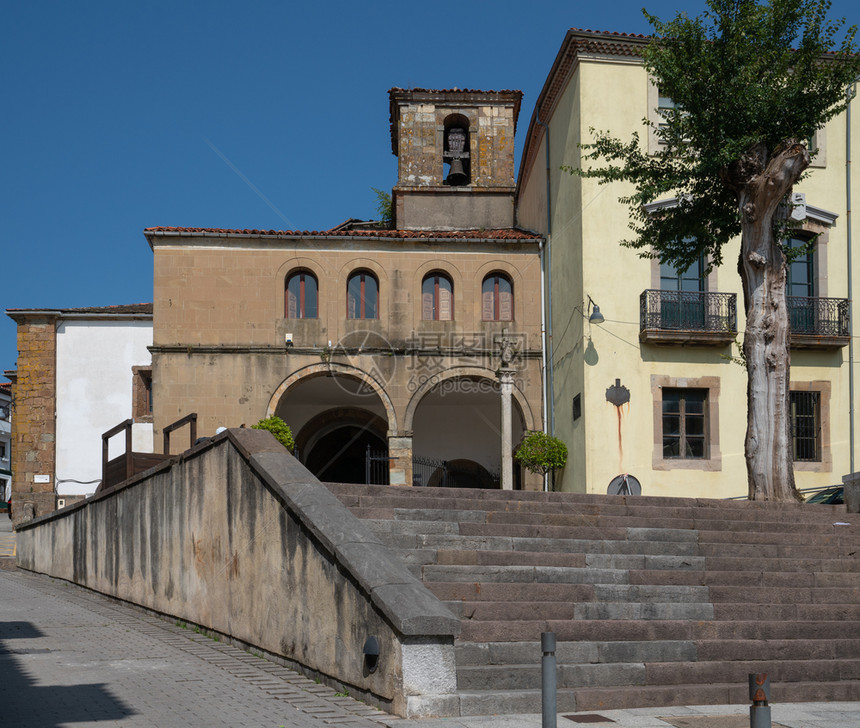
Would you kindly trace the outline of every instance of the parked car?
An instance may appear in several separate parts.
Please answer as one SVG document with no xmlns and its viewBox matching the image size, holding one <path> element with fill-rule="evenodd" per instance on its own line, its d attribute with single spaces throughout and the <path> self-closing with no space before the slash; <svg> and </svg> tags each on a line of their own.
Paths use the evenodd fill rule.
<svg viewBox="0 0 860 728">
<path fill-rule="evenodd" d="M 829 504 L 844 504 L 844 495 L 843 486 L 831 486 L 811 495 L 806 500 L 807 503 Z"/>
</svg>

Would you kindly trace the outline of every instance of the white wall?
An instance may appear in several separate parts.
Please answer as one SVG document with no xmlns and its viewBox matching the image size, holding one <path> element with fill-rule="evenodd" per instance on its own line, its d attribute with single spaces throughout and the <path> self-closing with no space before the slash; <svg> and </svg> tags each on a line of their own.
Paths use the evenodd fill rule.
<svg viewBox="0 0 860 728">
<path fill-rule="evenodd" d="M 59 495 L 92 494 L 101 478 L 101 434 L 132 416 L 132 366 L 149 366 L 152 358 L 146 347 L 152 344 L 152 321 L 62 321 L 57 330 L 56 490 Z M 152 452 L 152 424 L 134 424 L 133 429 L 133 450 L 145 452 Z M 124 452 L 124 436 L 118 435 L 111 440 L 110 456 L 114 457 Z"/>
</svg>

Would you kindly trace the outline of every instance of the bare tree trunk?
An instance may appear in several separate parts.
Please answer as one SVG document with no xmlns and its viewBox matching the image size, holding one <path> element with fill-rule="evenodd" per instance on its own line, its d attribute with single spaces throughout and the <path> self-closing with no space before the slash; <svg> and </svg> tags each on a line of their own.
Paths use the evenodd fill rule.
<svg viewBox="0 0 860 728">
<path fill-rule="evenodd" d="M 768 159 L 764 147 L 755 149 L 742 165 L 749 174 L 745 183 L 736 187 L 742 222 L 742 238 L 739 270 L 742 279 L 746 314 L 746 331 L 743 345 L 748 375 L 748 424 L 745 447 L 748 476 L 749 498 L 753 500 L 790 500 L 801 499 L 795 488 L 790 427 L 789 396 L 790 372 L 789 335 L 790 327 L 786 297 L 786 261 L 773 232 L 773 223 L 780 204 L 810 162 L 809 154 L 802 145 L 791 143 Z"/>
</svg>

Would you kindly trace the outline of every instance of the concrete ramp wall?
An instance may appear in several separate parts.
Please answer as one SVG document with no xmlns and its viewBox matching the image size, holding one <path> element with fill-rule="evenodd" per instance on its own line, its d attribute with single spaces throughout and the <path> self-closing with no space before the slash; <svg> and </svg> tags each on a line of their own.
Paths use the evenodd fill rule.
<svg viewBox="0 0 860 728">
<path fill-rule="evenodd" d="M 18 566 L 61 578 L 230 636 L 296 662 L 359 691 L 390 711 L 407 716 L 447 714 L 456 690 L 453 640 L 460 630 L 459 621 L 331 493 L 277 443 L 268 432 L 234 428 L 111 491 L 19 527 L 17 535 Z M 371 635 L 379 644 L 378 668 L 373 672 L 362 651 Z"/>
</svg>

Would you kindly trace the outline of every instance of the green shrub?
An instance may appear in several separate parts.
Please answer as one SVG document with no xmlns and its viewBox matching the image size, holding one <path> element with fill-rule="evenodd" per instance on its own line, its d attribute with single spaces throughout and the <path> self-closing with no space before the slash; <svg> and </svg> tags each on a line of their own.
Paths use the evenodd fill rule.
<svg viewBox="0 0 860 728">
<path fill-rule="evenodd" d="M 515 452 L 514 458 L 532 472 L 544 475 L 550 471 L 564 467 L 567 459 L 567 449 L 564 443 L 556 438 L 552 437 L 541 431 L 534 431 L 526 434 Z"/>
<path fill-rule="evenodd" d="M 293 452 L 295 444 L 290 427 L 279 417 L 274 416 L 260 420 L 257 424 L 251 426 L 254 429 L 268 430 L 288 451 Z"/>
</svg>

